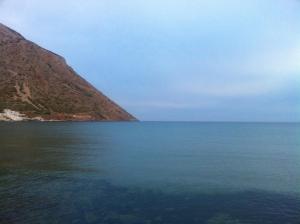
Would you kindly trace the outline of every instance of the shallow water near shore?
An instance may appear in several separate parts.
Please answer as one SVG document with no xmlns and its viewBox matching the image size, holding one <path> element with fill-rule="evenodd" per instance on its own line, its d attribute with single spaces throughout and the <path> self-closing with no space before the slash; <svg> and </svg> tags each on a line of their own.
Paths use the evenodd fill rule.
<svg viewBox="0 0 300 224">
<path fill-rule="evenodd" d="M 0 123 L 0 223 L 29 223 L 76 223 L 141 224 L 160 223 L 175 224 L 188 223 L 221 224 L 225 223 L 244 224 L 300 224 L 300 124 L 294 123 L 212 123 L 190 122 L 125 122 L 99 123 L 95 122 L 77 123 L 49 123 L 25 122 L 23 123 Z"/>
</svg>

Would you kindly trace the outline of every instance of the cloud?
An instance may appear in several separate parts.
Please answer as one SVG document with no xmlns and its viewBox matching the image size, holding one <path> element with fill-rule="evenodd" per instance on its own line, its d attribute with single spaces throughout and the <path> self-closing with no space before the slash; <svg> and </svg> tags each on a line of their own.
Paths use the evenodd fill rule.
<svg viewBox="0 0 300 224">
<path fill-rule="evenodd" d="M 283 47 L 272 46 L 274 47 L 268 50 L 262 49 L 256 49 L 255 53 L 240 56 L 236 55 L 231 58 L 222 58 L 221 60 L 211 59 L 207 61 L 203 61 L 187 63 L 182 70 L 177 71 L 178 75 L 174 76 L 181 82 L 172 82 L 173 93 L 178 93 L 192 97 L 205 97 L 213 99 L 245 98 L 254 97 L 261 97 L 274 94 L 278 94 L 288 87 L 299 81 L 300 67 L 300 43 L 298 40 L 290 45 Z M 180 74 L 189 74 L 181 77 Z"/>
<path fill-rule="evenodd" d="M 53 51 L 63 55 L 76 70 L 108 95 L 126 107 L 133 109 L 133 113 L 139 114 L 139 111 L 145 111 L 141 118 L 151 118 L 152 110 L 159 111 L 195 109 L 195 115 L 204 108 L 214 107 L 223 110 L 249 101 L 253 103 L 253 108 L 261 108 L 260 99 L 288 95 L 287 89 L 295 83 L 299 82 L 300 62 L 300 6 L 298 1 L 272 0 L 247 0 L 243 1 L 235 0 L 189 1 L 169 0 L 161 1 L 117 0 L 113 1 L 83 0 L 48 1 L 32 0 L 10 0 L 2 2 L 0 9 L 0 21 L 19 31 L 26 37 Z M 274 101 L 270 108 L 279 103 Z"/>
<path fill-rule="evenodd" d="M 205 108 L 209 107 L 214 105 L 214 102 L 210 101 L 206 101 L 206 102 L 203 101 L 200 103 L 195 104 L 195 102 L 185 102 L 180 100 L 176 101 L 168 100 L 164 100 L 166 101 L 152 101 L 132 102 L 127 102 L 126 105 L 132 107 L 138 108 L 155 109 L 178 109 Z"/>
</svg>

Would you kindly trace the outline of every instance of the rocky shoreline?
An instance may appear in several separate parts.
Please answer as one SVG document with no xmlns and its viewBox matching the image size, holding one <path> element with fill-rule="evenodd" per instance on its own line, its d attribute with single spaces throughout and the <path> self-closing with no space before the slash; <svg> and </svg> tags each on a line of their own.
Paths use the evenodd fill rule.
<svg viewBox="0 0 300 224">
<path fill-rule="evenodd" d="M 43 118 L 39 117 L 30 118 L 26 116 L 26 115 L 19 112 L 8 109 L 4 109 L 2 113 L 0 113 L 0 121 L 46 121 Z"/>
<path fill-rule="evenodd" d="M 78 122 L 99 121 L 101 121 L 96 119 L 94 119 L 90 116 L 83 114 L 55 114 L 43 117 L 39 116 L 30 115 L 30 114 L 27 115 L 18 111 L 16 111 L 9 109 L 4 109 L 2 113 L 0 113 L 0 122 L 17 122 L 28 121 L 49 122 L 62 122 L 67 121 Z M 116 121 L 118 120 L 101 120 L 103 122 L 108 121 Z M 130 120 L 133 121 L 138 121 L 136 120 Z M 123 121 L 124 120 L 120 120 L 118 121 Z"/>
</svg>

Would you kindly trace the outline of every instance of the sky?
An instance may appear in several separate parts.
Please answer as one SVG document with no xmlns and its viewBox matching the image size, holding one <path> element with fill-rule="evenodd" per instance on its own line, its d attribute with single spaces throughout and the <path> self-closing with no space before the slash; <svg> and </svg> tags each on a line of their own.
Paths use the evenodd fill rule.
<svg viewBox="0 0 300 224">
<path fill-rule="evenodd" d="M 155 0 L 148 1 L 144 0 L 53 0 L 49 1 L 31 0 L 0 0 L 0 22 L 16 30 L 28 39 L 46 48 L 63 56 L 72 67 L 83 77 L 104 93 L 141 120 L 170 121 L 300 121 L 300 1 L 296 0 Z"/>
</svg>

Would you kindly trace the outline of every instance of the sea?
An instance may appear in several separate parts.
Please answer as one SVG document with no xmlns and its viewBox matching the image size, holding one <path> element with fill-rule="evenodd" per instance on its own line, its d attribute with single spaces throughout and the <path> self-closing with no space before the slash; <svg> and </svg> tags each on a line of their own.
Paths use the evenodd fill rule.
<svg viewBox="0 0 300 224">
<path fill-rule="evenodd" d="M 7 224 L 300 224 L 300 123 L 250 123 L 228 122 L 21 122 L 13 123 L 3 122 L 0 126 L 0 224 Z"/>
</svg>

